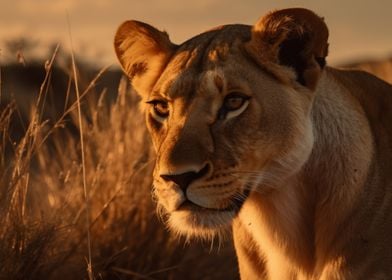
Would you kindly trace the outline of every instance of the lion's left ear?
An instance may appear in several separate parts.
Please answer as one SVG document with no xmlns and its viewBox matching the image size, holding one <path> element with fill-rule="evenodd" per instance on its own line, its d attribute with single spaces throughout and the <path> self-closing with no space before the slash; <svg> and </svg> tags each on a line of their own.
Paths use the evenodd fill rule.
<svg viewBox="0 0 392 280">
<path fill-rule="evenodd" d="M 246 49 L 248 52 L 258 63 L 284 82 L 288 82 L 290 79 L 290 73 L 280 66 L 287 66 L 295 70 L 297 81 L 312 90 L 314 90 L 316 86 L 321 73 L 326 63 L 326 57 L 328 53 L 328 29 L 323 19 L 311 11 L 303 8 L 288 9 L 280 10 L 268 14 L 259 20 L 253 27 L 251 41 L 247 42 Z"/>
<path fill-rule="evenodd" d="M 173 53 L 176 47 L 170 40 L 166 32 L 163 32 L 145 23 L 137 21 L 125 21 L 118 29 L 115 36 L 114 45 L 116 53 L 124 71 L 131 81 L 132 85 L 141 97 L 146 97 Z"/>
</svg>

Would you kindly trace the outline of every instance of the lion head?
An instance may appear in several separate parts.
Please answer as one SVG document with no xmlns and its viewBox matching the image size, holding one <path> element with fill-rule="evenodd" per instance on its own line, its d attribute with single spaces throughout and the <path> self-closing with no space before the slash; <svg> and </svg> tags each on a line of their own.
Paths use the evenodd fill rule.
<svg viewBox="0 0 392 280">
<path fill-rule="evenodd" d="M 154 172 L 154 191 L 159 207 L 163 209 L 169 226 L 174 232 L 188 236 L 210 237 L 225 230 L 236 216 L 251 192 L 266 193 L 279 186 L 279 182 L 287 178 L 301 168 L 309 156 L 314 142 L 310 116 L 315 87 L 325 64 L 328 46 L 327 42 L 328 32 L 323 20 L 310 11 L 302 9 L 288 9 L 270 13 L 259 20 L 254 26 L 240 25 L 227 25 L 216 28 L 196 36 L 180 45 L 171 42 L 167 34 L 147 24 L 136 21 L 127 21 L 120 26 L 115 37 L 115 49 L 124 71 L 130 79 L 134 88 L 142 98 L 147 124 L 156 153 L 156 162 Z"/>
</svg>

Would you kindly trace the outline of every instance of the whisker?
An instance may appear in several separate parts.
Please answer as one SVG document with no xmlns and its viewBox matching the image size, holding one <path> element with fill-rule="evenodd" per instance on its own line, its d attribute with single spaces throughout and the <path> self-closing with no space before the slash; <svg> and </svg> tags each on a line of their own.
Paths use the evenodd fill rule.
<svg viewBox="0 0 392 280">
<path fill-rule="evenodd" d="M 212 237 L 210 245 L 209 253 L 211 254 L 213 252 L 214 242 L 214 237 Z"/>
</svg>

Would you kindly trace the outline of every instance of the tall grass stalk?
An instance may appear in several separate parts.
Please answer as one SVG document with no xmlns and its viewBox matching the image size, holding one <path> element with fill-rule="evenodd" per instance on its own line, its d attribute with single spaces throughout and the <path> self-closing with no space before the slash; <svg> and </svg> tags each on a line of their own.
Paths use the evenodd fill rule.
<svg viewBox="0 0 392 280">
<path fill-rule="evenodd" d="M 81 149 L 83 186 L 85 203 L 85 207 L 86 215 L 85 213 L 86 220 L 87 234 L 88 256 L 88 265 L 87 269 L 90 280 L 94 279 L 93 273 L 92 262 L 91 244 L 90 223 L 90 202 L 89 193 L 87 188 L 86 175 L 85 153 L 84 144 L 84 132 L 83 128 L 79 89 L 77 72 L 74 54 L 73 42 L 72 40 L 71 27 L 68 12 L 67 14 L 67 21 L 69 34 L 69 38 L 71 46 L 71 52 L 72 66 L 76 96 L 78 116 L 79 130 Z"/>
</svg>

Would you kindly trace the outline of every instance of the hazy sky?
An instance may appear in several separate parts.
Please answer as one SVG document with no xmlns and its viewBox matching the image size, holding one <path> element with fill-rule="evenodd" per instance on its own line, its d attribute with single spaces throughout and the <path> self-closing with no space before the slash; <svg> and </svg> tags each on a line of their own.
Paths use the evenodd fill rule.
<svg viewBox="0 0 392 280">
<path fill-rule="evenodd" d="M 330 49 L 329 62 L 334 64 L 361 58 L 383 57 L 392 55 L 392 0 L 383 0 L 363 1 L 359 0 L 297 1 L 282 0 L 278 1 L 262 0 L 246 0 L 242 1 L 226 0 L 199 0 L 195 1 L 179 0 L 65 0 L 61 1 L 51 0 L 0 0 L 0 48 L 4 49 L 4 42 L 9 39 L 23 36 L 36 39 L 43 43 L 50 41 L 62 42 L 62 47 L 69 48 L 67 20 L 67 11 L 70 19 L 75 51 L 78 55 L 86 57 L 91 60 L 106 64 L 117 63 L 114 54 L 112 44 L 114 34 L 118 25 L 126 19 L 135 19 L 144 21 L 168 32 L 173 42 L 179 43 L 198 33 L 202 32 L 215 26 L 230 23 L 239 23 L 254 24 L 260 16 L 273 9 L 291 7 L 304 7 L 309 8 L 325 18 L 330 31 Z M 7 54 L 3 51 L 1 55 L 3 60 L 7 58 Z"/>
</svg>

